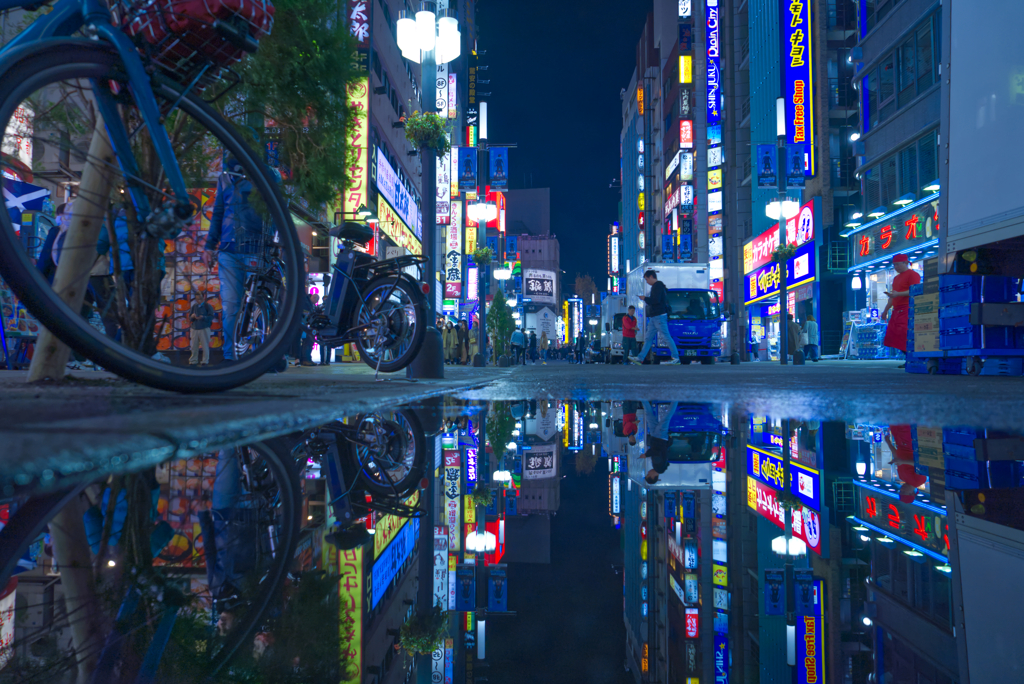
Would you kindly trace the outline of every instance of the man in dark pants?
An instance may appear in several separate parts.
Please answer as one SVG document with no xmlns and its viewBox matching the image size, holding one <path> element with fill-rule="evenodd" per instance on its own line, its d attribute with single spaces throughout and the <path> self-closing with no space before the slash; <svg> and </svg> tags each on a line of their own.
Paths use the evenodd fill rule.
<svg viewBox="0 0 1024 684">
<path fill-rule="evenodd" d="M 667 288 L 657 277 L 657 271 L 649 270 L 644 273 L 644 279 L 651 288 L 649 295 L 639 297 L 645 302 L 647 321 L 643 348 L 638 357 L 627 357 L 629 362 L 641 364 L 655 345 L 659 332 L 668 339 L 671 358 L 667 365 L 680 365 L 679 352 L 677 346 L 669 331 L 668 324 L 668 315 L 671 311 L 667 295 Z"/>
</svg>

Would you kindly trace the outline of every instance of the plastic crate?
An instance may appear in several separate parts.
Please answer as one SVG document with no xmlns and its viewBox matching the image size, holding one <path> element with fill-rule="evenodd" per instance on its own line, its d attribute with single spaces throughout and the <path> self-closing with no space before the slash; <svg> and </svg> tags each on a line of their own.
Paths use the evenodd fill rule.
<svg viewBox="0 0 1024 684">
<path fill-rule="evenodd" d="M 1016 278 L 1003 276 L 984 276 L 982 288 L 982 301 L 995 303 L 1015 301 L 1018 282 Z"/>
<path fill-rule="evenodd" d="M 973 349 L 980 348 L 982 340 L 981 326 L 975 326 L 964 328 L 940 331 L 940 345 L 942 350 L 965 349 Z"/>
<path fill-rule="evenodd" d="M 940 318 L 940 324 L 939 328 L 941 332 L 977 327 L 971 325 L 969 316 L 956 316 L 952 317 Z"/>
<path fill-rule="evenodd" d="M 978 287 L 967 287 L 940 291 L 940 306 L 946 306 L 951 304 L 966 303 L 980 303 L 981 299 L 981 289 L 979 285 Z"/>
<path fill-rule="evenodd" d="M 944 476 L 946 489 L 955 490 L 978 489 L 980 486 L 979 477 L 946 469 Z"/>
<path fill-rule="evenodd" d="M 963 472 L 974 473 L 976 474 L 978 465 L 976 451 L 972 443 L 969 447 L 960 444 L 944 442 L 943 447 L 946 458 L 946 463 L 947 467 Z M 960 463 L 954 467 L 953 463 Z"/>
<path fill-rule="evenodd" d="M 984 347 L 988 349 L 1014 349 L 1016 346 L 1016 331 L 1014 327 L 1000 326 L 984 326 L 983 331 Z"/>
<path fill-rule="evenodd" d="M 944 427 L 942 431 L 942 439 L 944 446 L 947 444 L 955 444 L 973 447 L 975 439 L 984 436 L 979 434 L 977 429 L 969 427 L 958 426 L 952 427 Z"/>
<path fill-rule="evenodd" d="M 923 283 L 919 283 L 911 286 L 909 292 L 911 296 L 919 295 L 924 294 L 924 287 Z"/>
<path fill-rule="evenodd" d="M 941 274 L 939 277 L 939 292 L 950 291 L 958 289 L 980 287 L 983 276 L 967 275 Z"/>
<path fill-rule="evenodd" d="M 939 319 L 958 317 L 969 317 L 971 312 L 971 303 L 963 303 L 959 304 L 954 304 L 941 307 L 939 311 Z"/>
<path fill-rule="evenodd" d="M 984 360 L 981 375 L 986 376 L 1019 376 L 1024 375 L 1024 358 L 1019 357 L 1007 358 L 992 357 Z"/>
<path fill-rule="evenodd" d="M 907 373 L 923 374 L 927 373 L 927 364 L 925 359 L 910 359 L 908 358 L 906 362 L 905 369 Z"/>
</svg>

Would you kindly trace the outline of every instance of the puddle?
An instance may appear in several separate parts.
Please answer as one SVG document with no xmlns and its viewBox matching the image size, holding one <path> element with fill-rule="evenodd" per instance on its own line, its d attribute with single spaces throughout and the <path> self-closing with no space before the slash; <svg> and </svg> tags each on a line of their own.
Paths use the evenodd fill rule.
<svg viewBox="0 0 1024 684">
<path fill-rule="evenodd" d="M 604 682 L 967 682 L 1011 681 L 1022 666 L 1023 608 L 1011 582 L 1024 570 L 1024 437 L 1016 433 L 955 425 L 859 424 L 758 415 L 718 404 L 544 399 L 491 402 L 447 398 L 431 403 L 338 419 L 317 428 L 54 492 L 19 491 L 0 502 L 0 681 L 131 681 L 151 668 L 158 681 L 407 682 L 423 667 L 432 682 L 517 682 L 537 680 Z"/>
</svg>

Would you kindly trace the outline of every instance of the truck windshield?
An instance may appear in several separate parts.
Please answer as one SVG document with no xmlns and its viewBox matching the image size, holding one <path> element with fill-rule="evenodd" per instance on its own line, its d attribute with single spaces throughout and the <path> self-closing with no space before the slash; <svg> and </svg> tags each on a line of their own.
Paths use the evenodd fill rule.
<svg viewBox="0 0 1024 684">
<path fill-rule="evenodd" d="M 668 314 L 670 320 L 711 320 L 720 318 L 717 294 L 711 291 L 699 290 L 668 290 L 668 299 L 672 313 Z"/>
<path fill-rule="evenodd" d="M 620 331 L 622 330 L 622 323 L 623 319 L 626 315 L 624 312 L 619 314 L 615 314 L 614 319 L 613 326 L 613 330 Z"/>
<path fill-rule="evenodd" d="M 686 432 L 682 433 L 670 432 L 671 441 L 668 451 L 668 459 L 670 463 L 691 462 L 708 462 L 716 460 L 713 447 L 719 445 L 720 435 L 713 432 Z"/>
</svg>

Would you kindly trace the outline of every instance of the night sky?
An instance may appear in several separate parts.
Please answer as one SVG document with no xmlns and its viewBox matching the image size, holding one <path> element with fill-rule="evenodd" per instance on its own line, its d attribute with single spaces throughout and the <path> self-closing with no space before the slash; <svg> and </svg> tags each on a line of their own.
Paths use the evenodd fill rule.
<svg viewBox="0 0 1024 684">
<path fill-rule="evenodd" d="M 617 219 L 619 188 L 609 189 L 610 181 L 619 179 L 620 89 L 628 87 L 635 64 L 635 50 L 652 3 L 604 0 L 481 0 L 477 6 L 478 48 L 487 51 L 478 62 L 490 68 L 478 77 L 492 82 L 478 86 L 478 92 L 489 92 L 489 142 L 518 144 L 509 157 L 510 188 L 551 187 L 551 229 L 559 237 L 564 283 L 570 284 L 577 272 L 591 274 L 600 290 L 606 288 L 606 237 L 609 225 Z"/>
<path fill-rule="evenodd" d="M 608 481 L 605 459 L 600 459 L 591 475 L 577 476 L 570 461 L 563 460 L 563 471 L 569 471 L 561 483 L 559 512 L 552 519 L 551 542 L 551 565 L 515 563 L 508 566 L 508 608 L 518 615 L 492 618 L 487 622 L 487 669 L 477 671 L 493 684 L 562 684 L 580 682 L 591 684 L 633 684 L 632 676 L 624 670 L 625 650 L 625 629 L 623 619 L 623 578 L 612 570 L 612 564 L 622 565 L 619 532 L 611 526 L 608 514 Z"/>
</svg>

